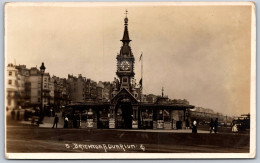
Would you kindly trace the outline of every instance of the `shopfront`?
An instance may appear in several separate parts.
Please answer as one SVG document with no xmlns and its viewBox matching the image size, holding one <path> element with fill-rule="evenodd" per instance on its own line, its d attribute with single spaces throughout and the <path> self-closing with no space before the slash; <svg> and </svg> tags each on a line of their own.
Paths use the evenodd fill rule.
<svg viewBox="0 0 260 163">
<path fill-rule="evenodd" d="M 128 97 L 124 96 L 124 98 L 118 99 L 115 106 L 114 103 L 103 103 L 99 104 L 87 103 L 78 105 L 76 104 L 67 106 L 65 115 L 69 118 L 70 124 L 69 126 L 75 128 L 86 128 L 121 129 L 164 129 L 168 130 L 173 129 L 180 129 L 185 128 L 185 124 L 187 118 L 185 113 L 187 109 L 195 107 L 191 105 L 169 104 L 136 103 L 130 100 Z"/>
</svg>

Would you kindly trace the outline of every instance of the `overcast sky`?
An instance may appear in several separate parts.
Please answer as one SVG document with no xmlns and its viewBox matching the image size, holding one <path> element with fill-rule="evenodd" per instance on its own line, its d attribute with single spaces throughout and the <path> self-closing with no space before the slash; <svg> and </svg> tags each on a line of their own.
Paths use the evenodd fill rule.
<svg viewBox="0 0 260 163">
<path fill-rule="evenodd" d="M 125 9 L 129 10 L 129 32 L 132 50 L 136 60 L 135 66 L 136 80 L 140 81 L 140 67 L 139 56 L 143 51 L 144 59 L 144 93 L 160 94 L 163 86 L 166 94 L 173 99 L 187 99 L 192 105 L 205 107 L 229 115 L 237 115 L 250 112 L 250 74 L 251 6 L 245 6 L 147 6 L 112 6 L 108 7 L 68 6 L 15 6 L 11 5 L 6 8 L 6 63 L 24 64 L 28 67 L 40 66 L 41 62 L 45 63 L 46 71 L 53 75 L 67 78 L 68 74 L 78 75 L 79 74 L 97 81 L 112 81 L 116 74 L 116 56 L 120 49 L 124 27 Z"/>
</svg>

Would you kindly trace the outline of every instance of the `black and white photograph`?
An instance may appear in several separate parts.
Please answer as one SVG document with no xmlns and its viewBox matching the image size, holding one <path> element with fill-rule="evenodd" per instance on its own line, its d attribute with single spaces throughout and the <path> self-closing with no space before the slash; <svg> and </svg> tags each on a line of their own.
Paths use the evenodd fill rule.
<svg viewBox="0 0 260 163">
<path fill-rule="evenodd" d="M 5 39 L 5 79 L 5 158 L 10 159 L 166 159 L 207 158 L 254 158 L 256 149 L 256 31 L 255 4 L 250 2 L 65 2 L 11 2 L 5 4 Z"/>
</svg>

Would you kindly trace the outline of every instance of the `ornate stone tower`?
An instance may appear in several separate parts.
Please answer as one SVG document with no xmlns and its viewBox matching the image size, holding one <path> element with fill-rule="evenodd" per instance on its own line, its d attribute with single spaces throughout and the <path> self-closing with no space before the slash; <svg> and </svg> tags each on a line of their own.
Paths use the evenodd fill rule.
<svg viewBox="0 0 260 163">
<path fill-rule="evenodd" d="M 126 14 L 126 16 L 124 20 L 124 32 L 122 40 L 122 45 L 120 51 L 120 52 L 117 56 L 117 70 L 116 75 L 118 76 L 119 80 L 117 83 L 118 90 L 120 90 L 124 88 L 134 95 L 134 92 L 136 85 L 134 77 L 135 73 L 134 72 L 134 67 L 135 59 L 132 52 L 130 45 L 129 45 L 131 41 L 129 37 L 128 26 L 128 19 Z M 127 10 L 126 13 L 127 14 Z"/>
</svg>

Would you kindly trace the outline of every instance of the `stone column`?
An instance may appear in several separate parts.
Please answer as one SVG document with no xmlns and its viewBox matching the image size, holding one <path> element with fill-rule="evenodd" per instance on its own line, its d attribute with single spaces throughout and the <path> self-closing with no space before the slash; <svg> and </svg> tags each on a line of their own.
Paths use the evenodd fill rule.
<svg viewBox="0 0 260 163">
<path fill-rule="evenodd" d="M 116 116 L 115 109 L 115 105 L 110 105 L 109 111 L 110 115 L 109 120 L 109 128 L 112 128 L 110 129 L 116 128 L 116 124 L 115 126 L 116 122 Z"/>
<path fill-rule="evenodd" d="M 133 114 L 132 127 L 134 129 L 138 129 L 138 106 L 136 105 L 137 106 L 132 106 L 133 108 Z"/>
<path fill-rule="evenodd" d="M 185 129 L 186 127 L 186 108 L 184 108 L 183 112 L 183 116 L 182 129 Z"/>
</svg>

